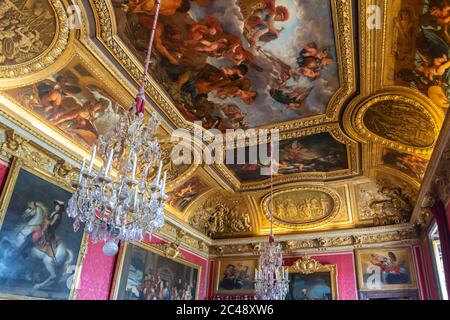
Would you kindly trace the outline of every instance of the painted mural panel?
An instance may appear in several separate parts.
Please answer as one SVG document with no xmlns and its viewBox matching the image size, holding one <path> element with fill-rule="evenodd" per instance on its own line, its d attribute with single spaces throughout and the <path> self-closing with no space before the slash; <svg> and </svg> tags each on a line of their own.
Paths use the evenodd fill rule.
<svg viewBox="0 0 450 320">
<path fill-rule="evenodd" d="M 348 169 L 348 158 L 346 145 L 335 140 L 330 134 L 326 132 L 309 136 L 280 141 L 279 150 L 279 167 L 278 174 L 285 175 L 307 172 L 329 172 Z M 226 166 L 243 182 L 264 180 L 270 177 L 266 175 L 261 175 L 260 169 L 264 166 L 258 164 L 244 163 L 246 164 L 231 164 Z M 249 148 L 246 148 L 246 159 L 249 160 Z"/>
<path fill-rule="evenodd" d="M 6 91 L 6 93 L 16 100 L 27 109 L 37 114 L 44 120 L 60 129 L 77 141 L 89 145 L 93 145 L 100 134 L 107 132 L 111 129 L 117 118 L 118 106 L 115 99 L 105 88 L 104 84 L 81 59 L 75 58 L 71 63 L 59 72 L 35 84 L 24 87 Z"/>
<path fill-rule="evenodd" d="M 407 174 L 413 178 L 419 181 L 423 179 L 428 164 L 428 160 L 419 157 L 414 155 L 409 154 L 396 151 L 395 150 L 387 149 L 383 156 L 383 162 L 387 165 L 397 169 Z"/>
<path fill-rule="evenodd" d="M 152 74 L 174 100 L 176 106 L 188 121 L 200 120 L 205 128 L 242 128 L 255 127 L 324 113 L 329 100 L 339 87 L 339 78 L 336 60 L 336 51 L 331 4 L 328 0 L 178 0 L 162 2 L 161 13 L 158 23 L 155 42 L 157 62 Z M 139 57 L 143 60 L 155 10 L 155 0 L 113 0 L 118 32 L 123 42 Z"/>
<path fill-rule="evenodd" d="M 438 107 L 446 110 L 449 106 L 450 93 L 449 89 L 450 79 L 450 36 L 448 31 L 450 20 L 450 6 L 447 1 L 435 0 L 428 0 L 420 1 L 410 0 L 389 4 L 395 7 L 396 16 L 392 18 L 393 22 L 391 22 L 393 29 L 391 48 L 389 55 L 388 78 L 396 84 L 407 85 L 427 95 Z"/>
<path fill-rule="evenodd" d="M 176 187 L 167 194 L 169 198 L 168 197 L 167 204 L 182 212 L 199 196 L 208 190 L 211 187 L 199 177 L 195 176 L 187 180 L 187 181 Z"/>
</svg>

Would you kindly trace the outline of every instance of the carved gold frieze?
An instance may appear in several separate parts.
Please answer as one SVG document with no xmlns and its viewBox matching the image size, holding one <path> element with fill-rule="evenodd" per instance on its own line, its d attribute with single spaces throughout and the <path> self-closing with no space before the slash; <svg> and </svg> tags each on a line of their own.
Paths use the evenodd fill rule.
<svg viewBox="0 0 450 320">
<path fill-rule="evenodd" d="M 339 211 L 341 202 L 338 193 L 329 188 L 314 186 L 305 186 L 279 190 L 273 193 L 273 205 L 271 195 L 267 194 L 262 200 L 261 204 L 262 210 L 268 219 L 273 206 L 272 216 L 274 224 L 285 227 L 290 229 L 301 230 L 319 227 L 333 220 Z"/>
</svg>

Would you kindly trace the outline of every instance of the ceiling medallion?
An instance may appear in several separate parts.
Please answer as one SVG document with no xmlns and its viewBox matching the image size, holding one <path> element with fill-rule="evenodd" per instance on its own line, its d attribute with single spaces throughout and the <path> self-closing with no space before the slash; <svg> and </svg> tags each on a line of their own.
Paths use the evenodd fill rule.
<svg viewBox="0 0 450 320">
<path fill-rule="evenodd" d="M 0 19 L 7 19 L 10 17 L 17 17 L 17 23 L 12 31 L 4 31 L 5 35 L 0 42 L 0 79 L 9 78 L 15 78 L 37 72 L 46 68 L 55 62 L 64 52 L 69 40 L 70 30 L 69 22 L 66 11 L 61 1 L 57 0 L 37 1 L 15 0 L 11 0 L 2 5 L 0 15 Z M 41 6 L 34 6 L 38 1 Z"/>
<path fill-rule="evenodd" d="M 375 96 L 358 108 L 352 121 L 354 129 L 361 136 L 399 151 L 414 152 L 420 154 L 430 154 L 438 136 L 439 126 L 437 116 L 428 110 L 424 105 L 413 99 L 404 96 L 393 94 Z"/>
<path fill-rule="evenodd" d="M 315 186 L 305 186 L 279 190 L 273 194 L 273 206 L 274 204 L 273 218 L 274 224 L 280 226 L 295 230 L 302 230 L 314 228 L 321 226 L 331 221 L 338 214 L 340 207 L 340 198 L 337 192 L 330 188 Z M 269 218 L 269 208 L 272 204 L 272 198 L 270 194 L 265 196 L 261 202 L 262 211 Z"/>
</svg>

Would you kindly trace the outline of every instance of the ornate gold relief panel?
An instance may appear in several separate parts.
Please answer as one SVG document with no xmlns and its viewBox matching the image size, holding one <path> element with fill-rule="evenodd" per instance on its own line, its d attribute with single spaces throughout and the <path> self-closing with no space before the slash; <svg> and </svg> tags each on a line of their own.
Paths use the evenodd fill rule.
<svg viewBox="0 0 450 320">
<path fill-rule="evenodd" d="M 340 210 L 341 203 L 339 195 L 333 190 L 328 188 L 313 186 L 305 186 L 275 191 L 273 195 L 273 204 L 270 194 L 265 196 L 262 201 L 261 206 L 262 211 L 269 220 L 271 211 L 274 224 L 288 228 L 298 230 L 314 228 L 325 224 L 333 220 Z"/>
<path fill-rule="evenodd" d="M 0 87 L 17 83 L 19 79 L 29 79 L 29 76 L 47 68 L 62 56 L 69 42 L 71 34 L 68 18 L 65 6 L 62 1 L 56 0 L 4 0 L 0 5 Z"/>
<path fill-rule="evenodd" d="M 432 151 L 439 133 L 443 118 L 443 114 L 435 109 L 428 101 L 419 97 L 407 89 L 398 87 L 384 93 L 380 93 L 372 97 L 368 98 L 357 106 L 353 105 L 346 110 L 344 116 L 344 125 L 350 134 L 361 141 L 371 141 L 401 152 L 407 152 L 428 157 Z"/>
</svg>

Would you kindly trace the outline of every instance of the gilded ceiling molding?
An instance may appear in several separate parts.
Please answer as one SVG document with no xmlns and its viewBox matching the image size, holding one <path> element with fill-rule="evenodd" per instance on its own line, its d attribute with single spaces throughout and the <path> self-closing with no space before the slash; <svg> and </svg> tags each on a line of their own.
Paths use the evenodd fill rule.
<svg viewBox="0 0 450 320">
<path fill-rule="evenodd" d="M 283 175 L 275 175 L 273 178 L 274 185 L 283 184 L 300 181 L 313 181 L 317 180 L 321 181 L 342 178 L 349 178 L 360 174 L 360 155 L 358 143 L 343 132 L 338 123 L 335 124 L 328 124 L 286 132 L 281 132 L 279 136 L 280 141 L 314 135 L 315 134 L 327 132 L 336 140 L 346 145 L 348 162 L 348 168 L 346 169 L 329 172 L 306 172 Z M 214 165 L 218 171 L 226 180 L 230 182 L 234 190 L 242 192 L 260 190 L 270 186 L 270 178 L 263 181 L 249 182 L 241 182 L 224 163 Z M 249 145 L 247 140 L 246 145 Z"/>
<path fill-rule="evenodd" d="M 351 137 L 359 141 L 364 142 L 371 141 L 401 152 L 413 153 L 422 156 L 427 157 L 431 154 L 441 127 L 443 116 L 443 112 L 439 110 L 425 97 L 421 94 L 409 89 L 401 87 L 391 87 L 358 103 L 351 103 L 345 111 L 343 118 L 344 127 Z"/>
<path fill-rule="evenodd" d="M 34 38 L 25 38 L 27 35 L 16 34 L 12 37 L 8 38 L 7 34 L 3 39 L 3 48 L 0 52 L 0 88 L 7 88 L 15 86 L 19 83 L 23 85 L 33 82 L 38 76 L 42 77 L 41 73 L 46 73 L 53 72 L 54 64 L 59 61 L 63 61 L 67 59 L 67 47 L 74 37 L 74 31 L 70 30 L 70 22 L 68 18 L 66 6 L 59 0 L 47 0 L 49 11 L 44 11 L 38 19 L 46 19 L 45 27 L 54 29 L 41 35 L 41 29 L 29 30 L 34 33 Z M 18 10 L 17 7 L 5 5 L 6 12 Z M 37 53 L 32 52 L 39 45 L 43 47 L 41 52 Z M 19 26 L 30 22 L 24 21 L 18 21 Z M 22 14 L 21 18 L 26 19 Z"/>
<path fill-rule="evenodd" d="M 287 254 L 323 251 L 366 248 L 371 247 L 396 243 L 401 244 L 417 243 L 418 239 L 417 229 L 413 226 L 399 230 L 387 231 L 380 230 L 379 232 L 367 234 L 354 233 L 353 235 L 327 236 L 294 240 L 280 240 L 283 246 L 283 251 Z M 210 246 L 210 256 L 253 255 L 259 255 L 261 247 L 261 243 L 253 242 L 243 243 L 231 243 Z"/>
<path fill-rule="evenodd" d="M 334 190 L 329 188 L 316 186 L 299 186 L 297 187 L 289 188 L 278 190 L 273 193 L 273 202 L 274 212 L 272 213 L 274 225 L 280 226 L 292 230 L 304 230 L 318 228 L 332 221 L 339 212 L 342 202 L 338 193 Z M 261 210 L 269 220 L 270 217 L 272 195 L 269 193 L 263 197 L 260 204 Z"/>
<path fill-rule="evenodd" d="M 340 87 L 329 102 L 325 114 L 323 115 L 285 122 L 281 124 L 262 126 L 259 128 L 271 128 L 275 127 L 282 131 L 286 131 L 301 127 L 306 127 L 325 123 L 338 120 L 339 113 L 348 98 L 356 91 L 355 60 L 353 37 L 353 32 L 352 1 L 348 0 L 341 0 L 336 3 L 332 2 L 333 19 L 335 23 L 335 32 L 340 82 Z M 139 61 L 126 46 L 117 34 L 117 27 L 111 3 L 101 0 L 89 0 L 93 11 L 96 22 L 96 36 L 99 40 L 115 58 L 125 69 L 134 80 L 138 81 L 141 79 L 142 69 L 142 65 Z M 146 91 L 154 102 L 171 120 L 175 126 L 193 130 L 193 124 L 185 119 L 176 108 L 170 98 L 150 76 L 147 82 Z"/>
</svg>

